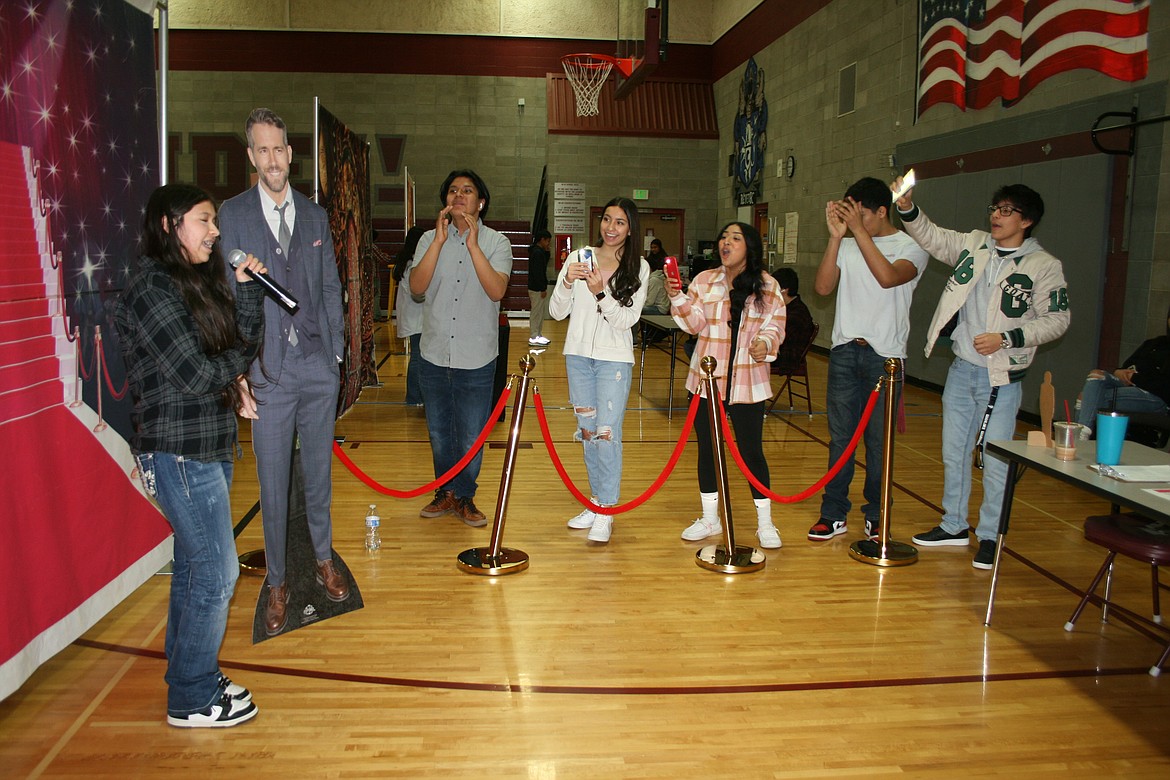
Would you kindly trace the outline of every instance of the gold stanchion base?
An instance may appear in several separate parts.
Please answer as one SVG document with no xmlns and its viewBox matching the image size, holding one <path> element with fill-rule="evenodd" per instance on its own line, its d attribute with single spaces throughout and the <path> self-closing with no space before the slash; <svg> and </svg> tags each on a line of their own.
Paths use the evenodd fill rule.
<svg viewBox="0 0 1170 780">
<path fill-rule="evenodd" d="M 243 553 L 239 557 L 240 570 L 242 574 L 254 576 L 266 576 L 266 557 L 264 548 Z"/>
<path fill-rule="evenodd" d="M 467 573 L 486 576 L 499 576 L 517 573 L 526 570 L 529 565 L 529 556 L 521 550 L 503 547 L 498 556 L 492 558 L 490 547 L 468 549 L 458 555 L 457 564 L 461 570 Z"/>
<path fill-rule="evenodd" d="M 766 563 L 766 555 L 760 550 L 752 547 L 736 545 L 733 553 L 729 553 L 726 547 L 719 545 L 709 545 L 700 549 L 696 554 L 696 564 L 702 568 L 713 571 L 729 574 L 750 573 L 763 569 Z"/>
<path fill-rule="evenodd" d="M 885 567 L 906 566 L 918 561 L 918 550 L 911 545 L 891 540 L 887 542 L 884 552 L 879 540 L 858 540 L 850 545 L 849 554 L 855 560 L 872 565 Z"/>
</svg>

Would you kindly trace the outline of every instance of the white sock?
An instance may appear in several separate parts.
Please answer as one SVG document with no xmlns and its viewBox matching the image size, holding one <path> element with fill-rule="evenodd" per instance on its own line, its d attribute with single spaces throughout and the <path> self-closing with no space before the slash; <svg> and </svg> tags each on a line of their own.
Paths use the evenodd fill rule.
<svg viewBox="0 0 1170 780">
<path fill-rule="evenodd" d="M 771 500 L 767 498 L 753 499 L 756 510 L 758 526 L 765 527 L 772 525 L 771 510 Z"/>
<path fill-rule="evenodd" d="M 718 493 L 704 493 L 700 493 L 702 507 L 703 521 L 711 525 L 720 525 L 718 505 Z"/>
</svg>

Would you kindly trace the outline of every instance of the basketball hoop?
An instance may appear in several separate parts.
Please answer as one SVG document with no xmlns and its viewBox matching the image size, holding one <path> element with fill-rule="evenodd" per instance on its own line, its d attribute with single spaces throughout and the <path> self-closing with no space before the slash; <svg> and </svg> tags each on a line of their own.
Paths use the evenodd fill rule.
<svg viewBox="0 0 1170 780">
<path fill-rule="evenodd" d="M 566 55 L 561 58 L 566 75 L 574 91 L 578 116 L 593 116 L 599 113 L 597 102 L 599 94 L 616 61 L 614 57 L 601 54 L 580 53 Z"/>
</svg>

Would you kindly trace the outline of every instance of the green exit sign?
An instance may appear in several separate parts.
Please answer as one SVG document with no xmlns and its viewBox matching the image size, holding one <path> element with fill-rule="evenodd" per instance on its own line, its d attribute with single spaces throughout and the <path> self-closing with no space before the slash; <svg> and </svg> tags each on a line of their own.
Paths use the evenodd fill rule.
<svg viewBox="0 0 1170 780">
<path fill-rule="evenodd" d="M 649 198 L 649 194 L 648 189 L 633 189 L 633 200 L 646 200 Z"/>
</svg>

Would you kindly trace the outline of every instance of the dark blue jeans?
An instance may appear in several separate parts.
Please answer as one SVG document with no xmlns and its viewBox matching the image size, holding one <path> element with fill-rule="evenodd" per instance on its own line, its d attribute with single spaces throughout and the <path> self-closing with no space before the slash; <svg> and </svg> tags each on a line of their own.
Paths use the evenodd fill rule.
<svg viewBox="0 0 1170 780">
<path fill-rule="evenodd" d="M 406 389 L 405 404 L 419 405 L 424 403 L 419 374 L 418 364 L 421 359 L 420 351 L 421 333 L 409 336 L 409 352 L 406 377 Z"/>
<path fill-rule="evenodd" d="M 233 533 L 229 495 L 234 463 L 227 461 L 206 463 L 162 452 L 138 454 L 137 459 L 144 486 L 157 500 L 174 532 L 174 559 L 165 647 L 168 664 L 165 678 L 168 685 L 168 715 L 185 716 L 206 708 L 221 696 L 218 654 L 225 633 L 229 606 L 240 570 Z"/>
<path fill-rule="evenodd" d="M 831 349 L 828 372 L 826 409 L 830 436 L 829 468 L 839 459 L 856 431 L 871 392 L 879 380 L 885 376 L 884 365 L 886 359 L 871 348 L 852 341 Z M 885 392 L 884 386 L 864 434 L 865 454 L 865 471 L 863 517 L 876 520 L 880 517 L 881 468 L 883 449 L 883 415 Z M 845 521 L 852 505 L 848 495 L 854 474 L 854 458 L 850 458 L 824 489 L 820 514 L 826 520 Z"/>
<path fill-rule="evenodd" d="M 445 473 L 463 458 L 487 423 L 495 399 L 492 393 L 496 359 L 477 369 L 454 369 L 434 365 L 420 355 L 418 367 L 432 452 L 435 477 Z M 453 491 L 457 498 L 470 498 L 475 496 L 482 457 L 481 449 L 463 470 L 442 487 Z"/>
</svg>

